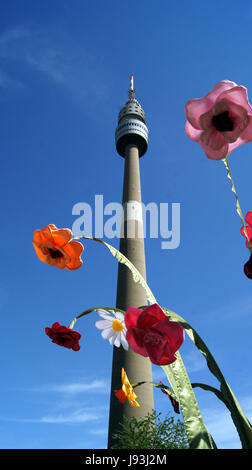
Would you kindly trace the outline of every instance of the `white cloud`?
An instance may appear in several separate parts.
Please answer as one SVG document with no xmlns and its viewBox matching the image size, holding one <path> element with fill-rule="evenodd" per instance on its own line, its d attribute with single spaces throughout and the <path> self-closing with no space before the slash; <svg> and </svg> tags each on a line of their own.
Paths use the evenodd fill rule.
<svg viewBox="0 0 252 470">
<path fill-rule="evenodd" d="M 237 449 L 241 448 L 241 443 L 235 426 L 230 415 L 229 411 L 223 410 L 223 411 L 212 408 L 202 410 L 202 415 L 205 416 L 204 419 L 206 425 L 214 439 L 218 448 L 223 449 Z"/>
<path fill-rule="evenodd" d="M 108 428 L 98 428 L 96 429 L 92 430 L 91 429 L 90 434 L 97 436 L 106 436 L 108 433 Z"/>
<path fill-rule="evenodd" d="M 99 102 L 104 100 L 108 96 L 109 88 L 107 77 L 108 73 L 100 61 L 100 57 L 95 50 L 93 53 L 90 44 L 85 48 L 77 43 L 62 30 L 44 30 L 26 29 L 23 27 L 17 27 L 4 32 L 0 37 L 0 57 L 2 57 L 7 61 L 18 61 L 39 72 L 69 92 L 76 103 L 84 99 L 91 103 L 95 100 Z M 10 80 L 14 81 L 15 77 L 10 77 Z"/>
<path fill-rule="evenodd" d="M 87 422 L 102 419 L 102 415 L 94 411 L 94 412 L 84 408 L 76 410 L 69 414 L 55 414 L 42 416 L 41 418 L 24 418 L 0 417 L 0 421 L 27 423 L 39 423 L 62 424 L 74 424 Z"/>
<path fill-rule="evenodd" d="M 42 417 L 39 421 L 39 422 L 44 423 L 62 424 L 71 423 L 71 424 L 82 423 L 89 421 L 97 420 L 101 418 L 101 415 L 87 411 L 86 409 L 79 409 L 68 415 L 59 414 L 57 415 L 50 415 Z"/>
<path fill-rule="evenodd" d="M 197 372 L 204 369 L 207 369 L 207 366 L 206 361 L 202 355 L 199 351 L 194 350 L 187 353 L 182 356 L 186 369 L 188 373 Z"/>
<path fill-rule="evenodd" d="M 70 394 L 83 393 L 92 391 L 94 393 L 107 393 L 109 389 L 109 385 L 108 381 L 102 380 L 93 380 L 95 381 L 85 383 L 77 382 L 68 383 L 64 384 L 49 384 L 31 388 L 30 391 L 35 392 L 57 392 L 61 393 Z"/>
</svg>

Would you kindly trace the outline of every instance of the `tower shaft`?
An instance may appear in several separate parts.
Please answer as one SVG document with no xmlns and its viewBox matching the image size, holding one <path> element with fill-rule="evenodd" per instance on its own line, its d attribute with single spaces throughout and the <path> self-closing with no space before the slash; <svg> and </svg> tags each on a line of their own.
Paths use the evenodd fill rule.
<svg viewBox="0 0 252 470">
<path fill-rule="evenodd" d="M 112 447 L 113 441 L 112 436 L 116 431 L 120 429 L 119 423 L 123 423 L 123 414 L 127 417 L 143 417 L 153 410 L 154 406 L 153 393 L 153 388 L 151 384 L 145 384 L 136 389 L 137 399 L 141 407 L 133 408 L 127 400 L 124 404 L 120 403 L 113 391 L 121 388 L 121 371 L 124 367 L 130 382 L 133 384 L 142 381 L 152 382 L 152 371 L 150 359 L 135 353 L 129 346 L 129 351 L 125 351 L 122 347 L 118 348 L 113 346 L 113 357 L 111 389 L 108 443 L 108 448 Z M 139 151 L 138 146 L 131 143 L 125 146 L 125 161 L 123 195 L 124 219 L 122 222 L 122 233 L 120 241 L 120 250 L 137 268 L 144 278 L 146 278 L 145 256 L 143 226 L 141 206 L 141 193 L 139 163 Z M 116 306 L 126 311 L 129 306 L 137 307 L 148 304 L 144 289 L 133 281 L 132 275 L 129 269 L 123 264 L 118 264 L 118 270 L 117 293 Z"/>
</svg>

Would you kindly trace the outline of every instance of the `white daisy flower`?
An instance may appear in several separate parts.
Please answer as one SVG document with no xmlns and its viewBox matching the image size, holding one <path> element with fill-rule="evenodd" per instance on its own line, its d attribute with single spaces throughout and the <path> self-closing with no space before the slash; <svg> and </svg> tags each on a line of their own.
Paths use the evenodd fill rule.
<svg viewBox="0 0 252 470">
<path fill-rule="evenodd" d="M 118 312 L 115 313 L 114 316 L 108 312 L 102 309 L 96 311 L 103 320 L 95 322 L 95 326 L 102 331 L 101 336 L 102 334 L 103 339 L 108 339 L 111 345 L 114 345 L 118 347 L 122 345 L 125 350 L 128 350 L 128 343 L 126 339 L 126 329 L 124 320 L 124 316 L 122 313 Z"/>
</svg>

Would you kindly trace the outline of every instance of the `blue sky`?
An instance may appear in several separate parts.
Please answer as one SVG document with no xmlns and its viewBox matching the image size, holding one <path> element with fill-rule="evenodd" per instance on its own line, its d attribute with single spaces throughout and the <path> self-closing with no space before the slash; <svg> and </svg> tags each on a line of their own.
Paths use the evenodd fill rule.
<svg viewBox="0 0 252 470">
<path fill-rule="evenodd" d="M 38 260 L 32 246 L 33 231 L 51 223 L 59 227 L 71 227 L 75 219 L 71 208 L 78 202 L 88 202 L 93 208 L 96 194 L 104 195 L 104 204 L 122 201 L 123 159 L 116 154 L 114 139 L 118 113 L 128 97 L 129 75 L 134 73 L 136 96 L 145 110 L 149 134 L 149 150 L 141 160 L 142 197 L 145 203 L 177 202 L 181 204 L 181 243 L 176 250 L 161 250 L 161 239 L 146 239 L 147 280 L 159 303 L 183 316 L 204 339 L 248 417 L 252 419 L 251 369 L 252 283 L 243 275 L 243 265 L 250 256 L 240 232 L 241 221 L 235 211 L 235 200 L 223 163 L 207 159 L 200 146 L 188 139 L 184 131 L 185 122 L 184 105 L 190 99 L 203 96 L 220 80 L 229 79 L 248 88 L 248 96 L 252 99 L 252 72 L 250 59 L 252 51 L 252 2 L 244 0 L 239 8 L 234 0 L 177 2 L 143 0 L 133 3 L 107 1 L 12 0 L 8 2 L 0 0 L 0 122 L 2 251 L 0 288 L 1 330 L 1 375 L 0 448 L 106 448 L 112 356 L 112 348 L 101 337 L 94 324 L 99 315 L 93 313 L 76 323 L 76 329 L 82 333 L 81 350 L 76 352 L 54 345 L 44 333 L 44 328 L 57 321 L 66 325 L 81 311 L 96 306 L 115 306 L 117 262 L 103 246 L 86 240 L 82 268 L 73 272 L 50 267 Z M 196 390 L 196 394 L 205 421 L 219 448 L 240 448 L 240 442 L 228 412 L 209 392 Z M 233 151 L 229 160 L 244 215 L 252 207 L 251 166 L 252 143 Z M 191 380 L 218 385 L 208 371 L 200 354 L 187 337 L 180 351 Z M 155 390 L 155 407 L 164 414 L 172 410 L 166 396 Z M 166 381 L 161 369 L 153 367 L 153 379 Z M 118 248 L 118 239 L 106 240 Z"/>
</svg>

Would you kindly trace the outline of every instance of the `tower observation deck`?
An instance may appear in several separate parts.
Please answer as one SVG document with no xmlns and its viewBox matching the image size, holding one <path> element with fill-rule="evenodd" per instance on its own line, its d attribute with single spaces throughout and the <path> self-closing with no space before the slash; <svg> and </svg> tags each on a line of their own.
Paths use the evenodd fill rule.
<svg viewBox="0 0 252 470">
<path fill-rule="evenodd" d="M 140 104 L 135 98 L 135 91 L 133 87 L 133 77 L 131 74 L 131 87 L 129 91 L 129 99 L 119 113 L 118 120 L 118 125 L 116 131 L 116 147 L 118 154 L 125 158 L 125 147 L 130 144 L 137 145 L 139 153 L 139 157 L 143 156 L 146 153 L 148 145 L 148 130 L 146 124 L 145 118 L 145 114 Z"/>
<path fill-rule="evenodd" d="M 135 98 L 135 93 L 132 74 L 131 74 L 129 95 L 129 99 L 119 113 L 115 137 L 117 153 L 125 159 L 123 193 L 123 211 L 122 228 L 120 242 L 120 250 L 135 266 L 145 279 L 146 277 L 145 256 L 140 178 L 139 159 L 146 153 L 148 146 L 148 131 L 145 119 L 145 114 L 140 104 Z M 140 386 L 136 390 L 140 407 L 133 408 L 127 401 L 123 405 L 116 397 L 114 391 L 121 388 L 121 371 L 124 367 L 129 379 L 132 384 L 142 381 L 152 382 L 152 370 L 151 363 L 148 357 L 144 357 L 136 353 L 129 347 L 128 351 L 124 350 L 122 346 L 118 348 L 113 346 L 113 356 L 111 388 L 108 442 L 108 449 L 113 445 L 113 434 L 120 429 L 119 423 L 123 423 L 123 416 L 140 418 L 153 411 L 154 405 L 152 385 L 148 383 Z M 134 282 L 130 271 L 124 264 L 118 264 L 118 272 L 116 306 L 121 309 L 126 311 L 129 306 L 136 307 L 147 305 L 146 293 L 142 287 Z"/>
</svg>

